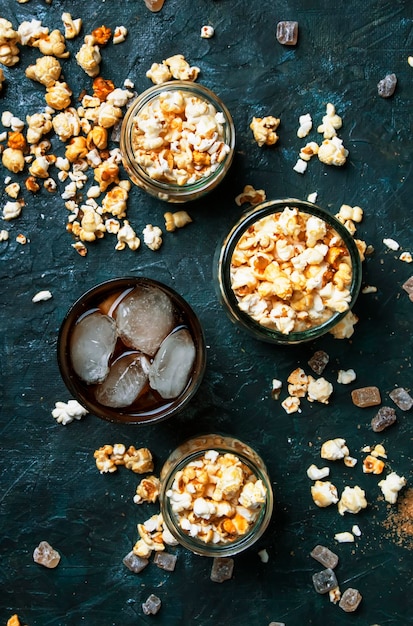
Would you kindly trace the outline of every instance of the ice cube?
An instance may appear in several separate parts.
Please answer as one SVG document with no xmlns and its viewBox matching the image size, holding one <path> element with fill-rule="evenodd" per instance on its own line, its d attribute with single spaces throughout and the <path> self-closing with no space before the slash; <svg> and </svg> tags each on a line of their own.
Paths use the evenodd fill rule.
<svg viewBox="0 0 413 626">
<path fill-rule="evenodd" d="M 82 318 L 75 326 L 70 343 L 70 354 L 73 367 L 77 375 L 85 382 L 91 384 L 97 383 L 103 381 L 109 372 L 109 360 L 115 347 L 117 339 L 117 333 L 115 321 L 111 318 L 96 311 Z"/>
<path fill-rule="evenodd" d="M 95 395 L 98 402 L 103 405 L 114 408 L 118 408 L 130 406 L 138 397 L 148 384 L 148 375 L 150 363 L 145 356 L 135 352 L 120 356 L 113 364 L 107 377 L 96 389 Z"/>
<path fill-rule="evenodd" d="M 174 308 L 171 299 L 161 289 L 151 286 L 139 286 L 134 289 L 122 300 L 115 312 L 117 324 L 120 336 L 125 344 L 150 356 L 155 354 L 164 338 L 170 333 L 174 325 Z"/>
<path fill-rule="evenodd" d="M 162 398 L 167 399 L 175 398 L 179 396 L 185 388 L 189 380 L 191 371 L 195 358 L 195 346 L 190 333 L 186 328 L 182 328 L 170 334 L 162 343 L 155 357 L 150 370 L 149 377 L 150 384 L 152 388 L 158 391 Z"/>
</svg>

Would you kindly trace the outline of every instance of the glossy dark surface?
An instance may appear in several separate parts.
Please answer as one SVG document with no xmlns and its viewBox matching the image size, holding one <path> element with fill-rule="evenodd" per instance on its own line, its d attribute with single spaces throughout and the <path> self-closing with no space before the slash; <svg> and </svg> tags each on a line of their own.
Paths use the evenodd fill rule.
<svg viewBox="0 0 413 626">
<path fill-rule="evenodd" d="M 358 623 L 362 626 L 401 626 L 412 623 L 411 542 L 399 542 L 385 526 L 391 508 L 380 498 L 379 477 L 362 473 L 362 446 L 383 443 L 388 455 L 385 472 L 394 470 L 412 484 L 412 413 L 397 410 L 397 423 L 379 434 L 369 428 L 376 407 L 361 410 L 352 404 L 350 393 L 355 387 L 378 385 L 383 405 L 394 406 L 387 394 L 398 385 L 412 391 L 412 303 L 401 286 L 413 273 L 413 268 L 382 243 L 384 238 L 394 238 L 404 250 L 412 250 L 412 139 L 413 69 L 406 60 L 413 52 L 411 3 L 406 0 L 331 3 L 324 0 L 293 0 L 267 4 L 253 0 L 167 0 L 159 14 L 150 13 L 142 0 L 127 2 L 80 0 L 76 3 L 4 0 L 0 12 L 16 28 L 22 20 L 40 19 L 49 29 L 60 28 L 63 10 L 83 19 L 82 35 L 66 43 L 71 55 L 61 62 L 76 105 L 83 89 L 91 93 L 91 79 L 77 66 L 74 56 L 87 33 L 103 24 L 113 28 L 123 23 L 130 31 L 124 44 L 102 48 L 101 75 L 121 87 L 128 77 L 138 93 L 152 85 L 145 74 L 152 64 L 179 52 L 202 69 L 198 81 L 213 90 L 229 107 L 236 129 L 236 155 L 227 179 L 209 195 L 186 207 L 194 222 L 175 233 L 165 233 L 161 250 L 116 251 L 113 234 L 89 245 L 87 257 L 77 255 L 66 227 L 68 212 L 60 195 L 43 190 L 34 197 L 23 188 L 26 175 L 10 175 L 21 182 L 26 205 L 18 219 L 0 225 L 9 231 L 9 241 L 0 243 L 1 302 L 0 551 L 0 620 L 3 624 L 15 612 L 27 626 L 131 625 L 143 624 L 219 626 L 264 625 L 276 620 L 291 626 Z M 317 203 L 335 215 L 343 203 L 362 206 L 365 215 L 356 235 L 375 248 L 363 266 L 363 286 L 374 285 L 378 292 L 360 295 L 354 310 L 360 318 L 351 341 L 327 336 L 309 345 L 278 347 L 258 342 L 233 326 L 219 304 L 211 276 L 215 248 L 243 212 L 234 200 L 247 183 L 266 191 L 267 198 L 305 197 L 318 191 Z M 50 415 L 57 401 L 69 400 L 56 360 L 57 333 L 67 309 L 83 292 L 106 279 L 131 275 L 152 277 L 176 289 L 194 309 L 202 323 L 208 348 L 206 373 L 196 398 L 177 419 L 152 426 L 115 425 L 89 415 L 64 427 Z M 133 575 L 121 562 L 138 538 L 136 526 L 158 510 L 157 505 L 135 505 L 132 500 L 139 477 L 122 467 L 115 474 L 99 474 L 92 452 L 107 443 L 150 447 L 158 473 L 169 453 L 186 438 L 208 431 L 227 433 L 248 442 L 262 457 L 271 477 L 275 501 L 273 519 L 257 546 L 235 558 L 233 579 L 220 584 L 210 582 L 211 561 L 177 548 L 176 572 L 167 573 L 151 562 L 141 574 Z M 331 478 L 341 492 L 346 484 L 363 486 L 370 506 L 359 514 L 340 516 L 336 507 L 318 509 L 312 501 L 306 470 L 310 464 L 323 465 L 318 453 L 323 440 L 343 436 L 358 463 L 354 469 L 331 463 Z M 303 176 L 292 170 L 303 142 L 296 136 L 299 115 L 311 113 L 315 127 L 308 139 L 321 140 L 316 130 L 330 101 L 344 121 L 339 134 L 350 154 L 344 168 L 327 167 L 314 158 Z M 286 377 L 299 365 L 311 374 L 306 362 L 318 348 L 331 355 L 324 376 L 335 385 L 329 405 L 302 401 L 302 413 L 288 415 L 271 396 L 272 378 L 283 380 L 282 400 L 287 394 Z M 44 108 L 44 87 L 25 78 L 24 71 L 41 53 L 24 46 L 17 66 L 4 69 L 6 80 L 0 95 L 0 111 L 9 110 L 20 118 Z M 356 614 L 350 615 L 313 590 L 312 575 L 323 568 L 308 555 L 317 543 L 325 545 L 340 555 L 336 572 L 341 588 L 356 587 L 364 597 Z M 139 235 L 147 223 L 163 227 L 163 213 L 173 208 L 132 187 L 126 216 Z M 258 148 L 248 127 L 253 116 L 280 116 L 279 141 L 275 148 Z M 50 571 L 32 562 L 33 549 L 45 539 L 62 555 L 57 569 Z M 274 37 L 279 20 L 299 21 L 299 39 L 296 47 L 281 46 Z M 390 100 L 379 97 L 376 83 L 393 71 L 399 79 L 395 94 Z M 336 544 L 333 534 L 350 529 L 356 522 L 363 533 L 354 544 Z M 145 616 L 140 606 L 152 592 L 163 600 L 158 616 Z M 337 370 L 351 368 L 357 372 L 357 382 L 347 386 L 337 384 Z M 33 304 L 32 297 L 42 289 L 50 289 L 54 298 Z M 216 36 L 209 40 L 199 38 L 202 25 L 213 24 Z M 5 205 L 4 181 L 9 172 L 1 166 L 1 203 Z M 62 155 L 65 147 L 54 137 L 53 152 Z M 266 548 L 269 561 L 263 564 L 257 553 Z M 19 232 L 27 236 L 26 246 L 15 242 Z"/>
</svg>

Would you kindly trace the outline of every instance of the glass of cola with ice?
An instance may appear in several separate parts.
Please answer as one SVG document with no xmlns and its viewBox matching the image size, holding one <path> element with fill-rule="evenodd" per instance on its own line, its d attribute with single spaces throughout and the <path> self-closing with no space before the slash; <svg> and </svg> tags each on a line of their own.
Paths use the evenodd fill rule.
<svg viewBox="0 0 413 626">
<path fill-rule="evenodd" d="M 94 287 L 81 296 L 67 312 L 60 329 L 58 341 L 58 362 L 62 377 L 69 390 L 82 405 L 97 416 L 112 422 L 143 423 L 161 421 L 182 410 L 197 391 L 205 371 L 206 355 L 204 335 L 198 318 L 187 302 L 173 289 L 155 280 L 141 277 L 128 277 L 109 280 Z"/>
</svg>

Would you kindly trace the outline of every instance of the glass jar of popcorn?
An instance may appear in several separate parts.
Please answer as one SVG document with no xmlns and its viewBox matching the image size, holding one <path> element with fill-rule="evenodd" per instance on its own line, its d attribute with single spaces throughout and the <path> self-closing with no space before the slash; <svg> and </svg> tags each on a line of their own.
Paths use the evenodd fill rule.
<svg viewBox="0 0 413 626">
<path fill-rule="evenodd" d="M 350 312 L 360 290 L 362 270 L 361 265 L 361 254 L 349 230 L 339 219 L 312 203 L 295 199 L 284 199 L 264 202 L 248 210 L 231 230 L 218 250 L 214 262 L 214 271 L 219 297 L 231 320 L 258 339 L 277 344 L 293 344 L 314 339 L 329 332 L 350 336 L 357 318 Z"/>
<path fill-rule="evenodd" d="M 173 451 L 163 466 L 160 477 L 161 481 L 160 504 L 165 526 L 182 546 L 197 554 L 213 557 L 221 557 L 233 555 L 250 547 L 262 536 L 270 521 L 273 509 L 273 495 L 270 480 L 263 460 L 250 446 L 232 437 L 210 434 L 190 439 Z"/>
<path fill-rule="evenodd" d="M 145 277 L 123 277 L 109 280 L 92 287 L 72 305 L 62 321 L 58 339 L 57 354 L 61 375 L 69 391 L 90 413 L 112 422 L 144 424 L 157 422 L 173 416 L 183 410 L 199 389 L 206 366 L 206 349 L 202 327 L 193 309 L 176 291 L 161 282 Z"/>
<path fill-rule="evenodd" d="M 188 81 L 170 81 L 150 88 L 138 96 L 127 111 L 122 124 L 120 146 L 124 166 L 133 182 L 150 194 L 162 200 L 173 203 L 182 203 L 197 199 L 213 189 L 223 180 L 233 160 L 235 141 L 235 131 L 232 118 L 227 108 L 217 95 L 202 85 Z"/>
</svg>

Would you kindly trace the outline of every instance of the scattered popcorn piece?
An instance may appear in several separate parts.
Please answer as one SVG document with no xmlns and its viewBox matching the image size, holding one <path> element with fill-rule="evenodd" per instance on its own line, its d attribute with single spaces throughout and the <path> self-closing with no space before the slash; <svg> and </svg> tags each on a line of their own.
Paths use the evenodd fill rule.
<svg viewBox="0 0 413 626">
<path fill-rule="evenodd" d="M 113 44 L 117 45 L 125 41 L 126 37 L 127 37 L 128 31 L 126 27 L 122 25 L 115 27 L 115 29 L 113 35 Z"/>
<path fill-rule="evenodd" d="M 311 116 L 308 112 L 307 114 L 301 115 L 299 118 L 299 127 L 297 131 L 297 135 L 299 138 L 303 138 L 307 136 L 311 130 L 312 128 L 312 120 Z"/>
<path fill-rule="evenodd" d="M 20 216 L 22 209 L 23 204 L 19 201 L 7 201 L 3 208 L 3 214 L 2 216 L 5 221 L 9 221 L 15 219 Z"/>
<path fill-rule="evenodd" d="M 154 251 L 159 249 L 162 244 L 162 232 L 159 227 L 148 224 L 143 230 L 144 244 L 149 248 Z"/>
<path fill-rule="evenodd" d="M 343 532 L 337 533 L 334 535 L 334 539 L 340 543 L 345 543 L 354 542 L 355 540 L 354 535 L 351 533 L 347 531 Z"/>
<path fill-rule="evenodd" d="M 123 225 L 118 231 L 117 236 L 118 242 L 115 247 L 116 250 L 123 250 L 127 246 L 134 251 L 138 249 L 140 245 L 140 240 L 131 226 L 128 220 L 124 220 Z"/>
<path fill-rule="evenodd" d="M 164 62 L 169 68 L 172 77 L 178 80 L 182 80 L 195 81 L 199 74 L 201 68 L 194 66 L 191 67 L 182 54 L 176 54 L 164 60 Z"/>
<path fill-rule="evenodd" d="M 357 459 L 353 457 L 349 456 L 345 456 L 343 460 L 345 465 L 348 467 L 355 467 L 355 466 L 357 463 Z"/>
<path fill-rule="evenodd" d="M 263 549 L 258 552 L 258 555 L 262 563 L 268 563 L 269 561 L 269 557 L 268 553 L 266 549 Z"/>
<path fill-rule="evenodd" d="M 340 499 L 338 503 L 338 511 L 340 515 L 344 515 L 347 512 L 354 514 L 358 513 L 362 509 L 367 508 L 367 501 L 365 497 L 365 491 L 358 486 L 352 487 L 346 486 L 343 491 Z"/>
<path fill-rule="evenodd" d="M 300 401 L 299 397 L 295 397 L 289 396 L 281 403 L 282 408 L 286 411 L 287 414 L 291 414 L 297 412 L 301 413 L 300 402 Z"/>
<path fill-rule="evenodd" d="M 349 311 L 342 320 L 335 325 L 329 332 L 331 334 L 337 339 L 346 339 L 351 337 L 354 333 L 354 326 L 358 321 L 358 317 L 351 311 Z"/>
<path fill-rule="evenodd" d="M 320 161 L 327 165 L 339 166 L 343 166 L 346 162 L 347 157 L 349 153 L 347 149 L 343 145 L 342 140 L 335 136 L 331 139 L 325 139 L 319 148 L 318 157 Z"/>
<path fill-rule="evenodd" d="M 307 197 L 307 201 L 313 203 L 315 203 L 317 201 L 318 193 L 316 192 L 311 192 Z"/>
<path fill-rule="evenodd" d="M 0 63 L 8 67 L 11 67 L 17 64 L 19 60 L 19 49 L 17 45 L 20 39 L 19 33 L 14 30 L 11 22 L 4 18 L 0 17 Z"/>
<path fill-rule="evenodd" d="M 369 285 L 368 285 L 364 287 L 363 287 L 361 291 L 362 294 L 367 295 L 365 294 L 377 293 L 377 287 Z"/>
<path fill-rule="evenodd" d="M 22 245 L 25 245 L 27 242 L 27 237 L 23 234 L 21 233 L 16 236 L 16 242 Z"/>
<path fill-rule="evenodd" d="M 399 491 L 405 486 L 407 482 L 404 476 L 400 476 L 395 472 L 390 472 L 385 479 L 381 480 L 378 484 L 383 494 L 386 501 L 391 504 L 395 504 L 397 502 L 398 496 Z"/>
<path fill-rule="evenodd" d="M 408 60 L 407 58 L 408 63 L 412 68 L 413 66 L 413 56 L 408 56 Z"/>
<path fill-rule="evenodd" d="M 146 6 L 149 10 L 153 12 L 157 12 L 160 11 L 163 6 L 164 2 L 164 0 L 144 0 Z"/>
<path fill-rule="evenodd" d="M 250 203 L 251 205 L 255 205 L 265 201 L 266 197 L 266 194 L 264 190 L 255 190 L 252 185 L 246 185 L 243 190 L 243 192 L 236 196 L 235 201 L 238 206 L 240 206 L 245 203 Z"/>
<path fill-rule="evenodd" d="M 150 79 L 154 84 L 161 84 L 172 79 L 172 75 L 168 66 L 164 63 L 158 64 L 160 63 L 153 63 L 150 68 L 146 73 L 146 77 Z"/>
<path fill-rule="evenodd" d="M 32 299 L 32 302 L 36 303 L 37 302 L 44 301 L 52 298 L 52 293 L 48 290 L 42 290 L 35 294 Z"/>
<path fill-rule="evenodd" d="M 329 597 L 331 603 L 336 604 L 340 601 L 341 597 L 341 592 L 339 587 L 338 586 L 334 588 L 329 590 Z"/>
<path fill-rule="evenodd" d="M 21 150 L 8 147 L 3 150 L 2 156 L 2 165 L 12 172 L 15 173 L 21 172 L 24 169 L 25 163 L 23 151 Z"/>
<path fill-rule="evenodd" d="M 346 385 L 351 383 L 355 381 L 356 379 L 356 374 L 354 370 L 353 369 L 343 370 L 339 369 L 337 377 L 337 383 Z"/>
<path fill-rule="evenodd" d="M 333 388 L 332 384 L 323 377 L 316 379 L 309 377 L 308 392 L 308 399 L 310 402 L 317 401 L 324 404 L 328 404 L 330 396 L 333 392 Z"/>
<path fill-rule="evenodd" d="M 39 545 L 35 549 L 33 553 L 33 561 L 44 566 L 47 568 L 52 569 L 56 568 L 59 563 L 61 558 L 59 553 L 55 550 L 52 547 L 47 541 L 41 541 Z"/>
<path fill-rule="evenodd" d="M 136 489 L 136 493 L 133 499 L 134 503 L 139 504 L 146 502 L 155 503 L 159 495 L 160 489 L 160 480 L 155 476 L 149 476 L 142 479 Z"/>
<path fill-rule="evenodd" d="M 308 166 L 308 163 L 302 159 L 300 158 L 299 158 L 293 168 L 293 170 L 297 172 L 297 173 L 304 174 Z"/>
<path fill-rule="evenodd" d="M 77 63 L 86 73 L 89 77 L 95 77 L 99 74 L 101 58 L 99 47 L 95 42 L 93 35 L 87 35 L 84 40 L 84 43 L 75 56 Z"/>
<path fill-rule="evenodd" d="M 330 140 L 337 135 L 337 129 L 341 128 L 342 124 L 342 118 L 336 114 L 335 106 L 329 102 L 326 107 L 326 114 L 323 118 L 322 123 L 317 129 L 317 132 L 323 134 L 324 139 Z"/>
<path fill-rule="evenodd" d="M 352 532 L 354 536 L 360 537 L 362 533 L 358 525 L 353 525 L 352 528 Z"/>
<path fill-rule="evenodd" d="M 330 506 L 332 504 L 336 504 L 339 500 L 338 496 L 337 489 L 330 481 L 323 481 L 317 480 L 311 488 L 311 494 L 314 502 L 318 507 L 323 508 Z"/>
<path fill-rule="evenodd" d="M 274 400 L 278 400 L 279 399 L 282 387 L 282 383 L 281 381 L 277 379 L 273 379 L 272 382 L 272 389 L 271 394 Z"/>
<path fill-rule="evenodd" d="M 209 25 L 203 25 L 201 29 L 201 35 L 200 33 L 201 38 L 209 39 L 213 37 L 215 33 L 213 26 Z"/>
<path fill-rule="evenodd" d="M 82 25 L 82 18 L 73 19 L 70 13 L 64 12 L 61 17 L 65 31 L 64 35 L 66 39 L 72 39 L 76 37 L 80 32 Z"/>
<path fill-rule="evenodd" d="M 319 147 L 317 143 L 315 142 L 309 142 L 302 148 L 301 149 L 299 155 L 300 159 L 305 161 L 306 162 L 307 162 L 314 156 L 318 154 Z"/>
<path fill-rule="evenodd" d="M 329 476 L 330 472 L 330 468 L 328 467 L 324 467 L 319 469 L 315 464 L 312 464 L 307 470 L 307 476 L 312 480 L 321 480 L 326 477 Z"/>
<path fill-rule="evenodd" d="M 395 251 L 399 250 L 400 246 L 398 242 L 391 238 L 384 238 L 383 241 L 384 245 L 390 249 L 394 251 Z"/>
<path fill-rule="evenodd" d="M 19 183 L 15 182 L 6 186 L 4 190 L 7 195 L 15 200 L 18 196 L 20 191 L 20 187 Z"/>
<path fill-rule="evenodd" d="M 366 473 L 380 474 L 383 472 L 385 465 L 383 461 L 369 454 L 363 461 L 363 472 Z"/>
<path fill-rule="evenodd" d="M 165 223 L 165 227 L 168 232 L 174 232 L 177 228 L 179 229 L 192 222 L 191 218 L 187 212 L 183 210 L 172 213 L 167 211 L 164 215 Z"/>
<path fill-rule="evenodd" d="M 262 118 L 253 117 L 253 118 L 250 124 L 250 129 L 252 130 L 254 138 L 259 147 L 275 145 L 279 138 L 276 131 L 280 123 L 280 119 L 273 116 L 266 116 Z"/>
<path fill-rule="evenodd" d="M 75 420 L 79 420 L 89 412 L 76 400 L 69 400 L 67 403 L 61 402 L 62 401 L 56 402 L 55 407 L 52 412 L 52 416 L 56 419 L 57 422 L 65 426 Z"/>
<path fill-rule="evenodd" d="M 413 260 L 412 254 L 410 252 L 406 251 L 400 254 L 399 259 L 400 260 L 407 263 L 411 263 Z"/>
<path fill-rule="evenodd" d="M 6 626 L 21 626 L 21 623 L 19 619 L 17 614 L 13 614 L 8 620 Z M 23 0 L 26 1 L 28 0 Z"/>
<path fill-rule="evenodd" d="M 387 458 L 386 450 L 382 444 L 376 444 L 373 450 L 366 450 L 370 452 L 371 452 L 372 456 L 378 457 Z"/>
<path fill-rule="evenodd" d="M 341 438 L 334 438 L 336 439 L 329 440 L 323 443 L 322 445 L 320 454 L 322 458 L 333 461 L 337 460 L 344 459 L 344 457 L 349 456 L 349 450 L 346 444 L 345 439 Z"/>
<path fill-rule="evenodd" d="M 8 231 L 4 229 L 0 230 L 0 242 L 7 241 L 9 238 L 9 231 Z"/>
</svg>

